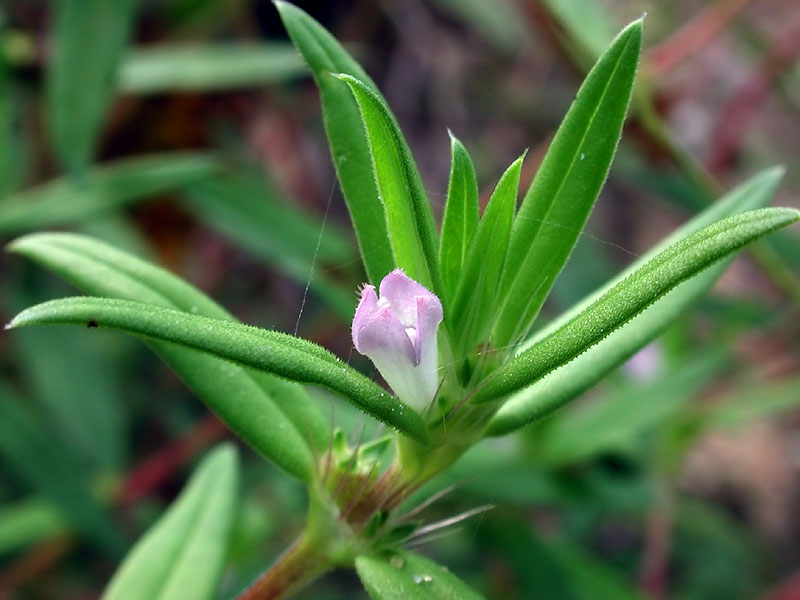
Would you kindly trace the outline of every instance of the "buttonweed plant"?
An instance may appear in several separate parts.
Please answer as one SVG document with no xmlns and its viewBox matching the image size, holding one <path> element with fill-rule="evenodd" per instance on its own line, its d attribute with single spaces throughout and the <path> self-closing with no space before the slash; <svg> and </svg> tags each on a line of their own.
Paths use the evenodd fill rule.
<svg viewBox="0 0 800 600">
<path fill-rule="evenodd" d="M 48 301 L 20 312 L 7 328 L 62 323 L 114 329 L 142 338 L 241 439 L 308 489 L 308 511 L 304 529 L 285 552 L 240 594 L 247 599 L 289 597 L 333 569 L 354 569 L 371 598 L 480 598 L 455 574 L 406 547 L 481 510 L 470 511 L 430 524 L 419 516 L 440 494 L 412 502 L 419 488 L 449 469 L 466 451 L 488 437 L 504 436 L 545 417 L 572 400 L 655 338 L 684 308 L 712 285 L 738 251 L 754 240 L 797 221 L 799 212 L 786 208 L 767 208 L 781 175 L 770 169 L 734 189 L 565 314 L 542 327 L 536 320 L 574 246 L 610 169 L 632 93 L 642 41 L 642 21 L 635 21 L 621 31 L 587 75 L 527 190 L 517 196 L 524 155 L 504 172 L 481 213 L 475 171 L 466 148 L 451 134 L 451 167 L 443 218 L 438 229 L 410 149 L 380 92 L 360 66 L 326 30 L 296 6 L 277 1 L 283 23 L 318 84 L 329 146 L 355 231 L 367 279 L 353 305 L 352 339 L 355 350 L 371 358 L 387 385 L 381 385 L 319 345 L 293 335 L 239 324 L 227 311 L 186 282 L 152 264 L 87 236 L 63 233 L 34 233 L 12 243 L 12 250 L 45 266 L 89 295 Z M 175 503 L 127 555 L 104 593 L 107 599 L 212 598 L 222 568 L 236 504 L 237 457 L 229 446 L 209 454 Z M 308 385 L 325 387 L 386 426 L 371 439 L 356 439 L 331 426 L 306 389 Z"/>
</svg>

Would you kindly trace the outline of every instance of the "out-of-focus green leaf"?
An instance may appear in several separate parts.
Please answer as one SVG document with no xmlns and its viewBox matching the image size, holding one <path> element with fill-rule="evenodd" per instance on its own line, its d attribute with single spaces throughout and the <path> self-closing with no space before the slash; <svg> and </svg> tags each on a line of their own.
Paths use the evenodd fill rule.
<svg viewBox="0 0 800 600">
<path fill-rule="evenodd" d="M 25 178 L 29 149 L 19 123 L 20 103 L 15 93 L 10 74 L 10 70 L 4 58 L 0 56 L 0 204 L 7 195 L 14 191 L 21 185 Z"/>
<path fill-rule="evenodd" d="M 490 435 L 501 435 L 522 426 L 573 399 L 627 359 L 657 335 L 691 302 L 706 291 L 726 268 L 728 263 L 724 261 L 682 284 L 606 338 L 564 366 L 543 377 L 540 381 L 515 395 L 502 406 L 490 424 L 488 431 Z M 774 168 L 761 173 L 736 188 L 673 233 L 615 278 L 543 329 L 521 347 L 520 352 L 524 352 L 540 340 L 557 330 L 590 306 L 612 287 L 621 282 L 658 254 L 692 233 L 720 219 L 742 211 L 767 205 L 773 197 L 783 173 L 782 169 Z"/>
<path fill-rule="evenodd" d="M 553 419 L 540 435 L 537 451 L 543 462 L 556 467 L 586 459 L 603 452 L 614 451 L 635 451 L 642 436 L 673 417 L 715 375 L 721 364 L 721 356 L 711 354 L 685 361 L 685 366 L 678 367 L 646 384 L 633 384 L 610 392 L 599 398 L 593 398 L 589 404 L 560 414 L 559 418 Z"/>
<path fill-rule="evenodd" d="M 40 498 L 28 498 L 13 503 L 0 506 L 0 556 L 48 538 L 55 537 L 68 531 L 69 527 L 61 513 L 52 502 L 48 502 Z"/>
<path fill-rule="evenodd" d="M 289 473 L 306 481 L 314 469 L 311 445 L 321 449 L 328 441 L 329 426 L 315 403 L 302 387 L 264 373 L 256 373 L 229 362 L 169 344 L 151 342 L 152 346 L 210 408 L 216 412 L 230 428 L 266 458 L 272 460 Z M 232 319 L 229 313 L 201 292 L 173 274 L 110 246 L 79 235 L 62 233 L 29 234 L 10 245 L 12 250 L 42 264 L 85 292 L 141 301 L 220 319 Z"/>
<path fill-rule="evenodd" d="M 90 483 L 79 461 L 71 454 L 54 442 L 54 436 L 40 427 L 37 420 L 9 388 L 0 384 L 0 454 L 3 460 L 16 476 L 51 501 L 60 509 L 68 522 L 97 545 L 114 555 L 120 554 L 125 544 L 124 540 L 107 512 L 88 491 Z"/>
<path fill-rule="evenodd" d="M 493 345 L 501 348 L 520 339 L 528 332 L 552 286 L 555 279 L 562 269 L 587 219 L 608 172 L 619 138 L 632 91 L 642 41 L 642 22 L 636 21 L 623 30 L 587 76 L 557 133 L 524 199 L 515 219 L 499 293 L 502 300 L 493 333 Z"/>
<path fill-rule="evenodd" d="M 9 328 L 38 324 L 79 324 L 117 329 L 149 339 L 176 344 L 298 382 L 322 386 L 338 393 L 358 406 L 365 412 L 419 441 L 427 441 L 427 432 L 421 417 L 412 409 L 395 398 L 375 383 L 320 346 L 306 340 L 285 334 L 223 320 L 206 318 L 149 304 L 105 298 L 78 297 L 50 301 L 27 309 L 16 316 L 9 324 Z"/>
<path fill-rule="evenodd" d="M 483 337 L 489 333 L 495 310 L 500 277 L 505 261 L 516 203 L 523 155 L 510 166 L 500 179 L 488 203 L 469 248 L 464 266 L 459 277 L 455 299 L 450 310 L 450 329 L 459 356 L 469 351 L 475 346 L 486 341 Z"/>
<path fill-rule="evenodd" d="M 94 466 L 108 472 L 119 472 L 124 464 L 127 436 L 123 419 L 125 412 L 120 403 L 119 391 L 124 386 L 119 372 L 103 347 L 67 331 L 30 330 L 14 338 L 21 362 L 21 368 L 37 401 L 43 405 L 64 439 Z"/>
<path fill-rule="evenodd" d="M 793 409 L 800 405 L 800 379 L 795 377 L 784 381 L 766 382 L 759 385 L 755 384 L 745 387 L 741 386 L 733 393 L 727 396 L 722 400 L 711 405 L 702 411 L 706 427 L 733 429 L 744 425 L 756 419 L 767 417 Z"/>
<path fill-rule="evenodd" d="M 275 190 L 264 180 L 246 176 L 228 176 L 199 181 L 187 187 L 187 203 L 202 220 L 257 256 L 276 265 L 287 275 L 302 285 L 306 284 L 330 305 L 346 322 L 352 318 L 354 309 L 354 295 L 351 289 L 344 289 L 327 274 L 325 266 L 347 265 L 353 261 L 355 254 L 346 234 L 329 221 L 323 222 L 310 213 L 301 211 L 281 202 Z"/>
<path fill-rule="evenodd" d="M 520 584 L 520 598 L 557 598 L 561 600 L 644 600 L 643 596 L 628 583 L 621 574 L 579 548 L 566 541 L 541 540 L 531 535 L 529 528 L 519 527 L 518 521 L 505 520 L 498 524 L 487 523 L 482 528 L 482 532 L 493 549 L 509 561 Z"/>
<path fill-rule="evenodd" d="M 47 80 L 48 113 L 55 150 L 62 164 L 74 174 L 81 174 L 91 161 L 99 132 L 115 86 L 115 72 L 130 33 L 136 3 L 132 0 L 59 0 L 51 5 L 54 11 L 49 70 Z"/>
<path fill-rule="evenodd" d="M 750 211 L 726 218 L 690 235 L 662 252 L 606 292 L 590 306 L 507 364 L 490 377 L 473 398 L 474 402 L 488 401 L 517 391 L 537 381 L 550 372 L 574 359 L 636 316 L 680 283 L 692 277 L 717 261 L 730 256 L 750 242 L 800 219 L 800 212 L 787 208 L 768 208 Z M 548 405 L 545 412 L 556 408 Z"/>
<path fill-rule="evenodd" d="M 526 34 L 525 21 L 516 3 L 506 0 L 496 0 L 489 2 L 482 0 L 435 0 L 436 4 L 467 22 L 469 26 L 479 32 L 500 49 L 507 52 L 514 52 L 518 50 L 520 42 Z"/>
<path fill-rule="evenodd" d="M 119 71 L 118 89 L 123 92 L 137 94 L 149 94 L 170 91 L 185 91 L 226 89 L 257 86 L 296 78 L 306 72 L 302 61 L 291 45 L 276 43 L 263 44 L 233 45 L 158 46 L 131 50 L 123 58 Z"/>
<path fill-rule="evenodd" d="M 441 230 L 440 253 L 440 263 L 445 302 L 446 306 L 451 304 L 457 288 L 457 284 L 468 253 L 469 248 L 478 225 L 479 215 L 479 195 L 474 167 L 471 158 L 461 142 L 451 134 L 451 168 L 447 192 L 447 197 Z"/>
<path fill-rule="evenodd" d="M 474 600 L 482 598 L 480 594 L 468 586 L 445 568 L 418 554 L 407 551 L 399 551 L 380 556 L 371 556 L 363 555 L 356 558 L 355 565 L 359 577 L 373 600 Z"/>
<path fill-rule="evenodd" d="M 332 77 L 330 73 L 346 73 L 357 78 L 377 92 L 377 88 L 360 66 L 329 32 L 302 10 L 286 2 L 276 0 L 275 4 L 292 41 L 307 63 L 320 90 L 325 127 L 334 163 L 354 227 L 369 281 L 377 285 L 384 276 L 396 266 L 388 231 L 385 212 L 373 173 L 369 149 L 357 103 L 346 85 Z"/>
<path fill-rule="evenodd" d="M 358 103 L 365 129 L 380 200 L 385 208 L 390 238 L 397 264 L 412 278 L 441 295 L 442 288 L 438 260 L 438 243 L 431 209 L 415 163 L 406 142 L 392 113 L 378 93 L 369 85 L 348 74 L 337 74 L 338 78 L 348 84 Z"/>
<path fill-rule="evenodd" d="M 543 0 L 542 4 L 557 19 L 567 32 L 570 45 L 575 44 L 579 45 L 579 52 L 588 60 L 593 61 L 600 57 L 613 39 L 617 26 L 609 17 L 609 12 L 600 4 L 592 0 Z"/>
<path fill-rule="evenodd" d="M 202 599 L 213 597 L 224 563 L 238 502 L 238 462 L 234 446 L 223 446 L 215 449 L 203 460 L 180 495 L 164 515 L 133 547 L 110 582 L 102 597 L 107 600 Z"/>
<path fill-rule="evenodd" d="M 80 182 L 65 178 L 60 178 L 36 187 L 12 195 L 0 204 L 0 234 L 6 235 L 17 232 L 49 226 L 79 223 L 84 218 L 108 211 L 139 199 L 173 189 L 213 174 L 219 169 L 219 163 L 210 155 L 190 153 L 175 153 L 141 157 L 113 162 L 89 169 Z"/>
</svg>

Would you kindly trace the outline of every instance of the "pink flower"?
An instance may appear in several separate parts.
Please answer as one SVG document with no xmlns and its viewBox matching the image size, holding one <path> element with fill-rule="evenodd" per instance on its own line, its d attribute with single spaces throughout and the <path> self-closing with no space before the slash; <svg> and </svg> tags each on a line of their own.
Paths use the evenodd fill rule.
<svg viewBox="0 0 800 600">
<path fill-rule="evenodd" d="M 443 318 L 442 306 L 438 297 L 423 286 L 410 278 L 400 269 L 396 269 L 384 277 L 380 284 L 380 299 L 376 294 L 374 285 L 364 285 L 352 325 L 352 338 L 356 350 L 370 358 L 398 398 L 416 410 L 421 411 L 427 408 L 435 396 L 438 386 L 438 376 L 437 329 Z"/>
</svg>

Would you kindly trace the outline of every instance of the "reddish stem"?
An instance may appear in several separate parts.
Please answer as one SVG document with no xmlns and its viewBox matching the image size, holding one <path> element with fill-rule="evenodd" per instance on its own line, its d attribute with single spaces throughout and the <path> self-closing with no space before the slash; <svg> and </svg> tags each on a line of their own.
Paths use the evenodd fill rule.
<svg viewBox="0 0 800 600">
<path fill-rule="evenodd" d="M 646 58 L 654 76 L 659 77 L 673 70 L 684 61 L 690 58 L 705 47 L 719 35 L 733 18 L 746 7 L 750 0 L 721 0 L 706 8 L 671 36 L 649 51 Z"/>
</svg>

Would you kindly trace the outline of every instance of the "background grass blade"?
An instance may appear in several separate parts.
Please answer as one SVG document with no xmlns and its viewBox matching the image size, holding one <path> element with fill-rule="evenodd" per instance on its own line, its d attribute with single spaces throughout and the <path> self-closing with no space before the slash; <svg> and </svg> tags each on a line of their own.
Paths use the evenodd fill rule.
<svg viewBox="0 0 800 600">
<path fill-rule="evenodd" d="M 103 550 L 115 556 L 121 555 L 126 543 L 110 516 L 97 499 L 89 493 L 90 483 L 87 479 L 85 466 L 68 450 L 54 442 L 59 437 L 40 425 L 40 420 L 6 385 L 0 385 L 0 454 L 3 460 L 16 476 L 57 506 L 69 524 Z"/>
<path fill-rule="evenodd" d="M 131 29 L 136 2 L 132 0 L 59 0 L 53 3 L 54 18 L 47 85 L 47 106 L 54 148 L 62 164 L 72 173 L 81 175 L 92 159 L 97 140 L 114 87 L 116 70 Z"/>
<path fill-rule="evenodd" d="M 477 600 L 483 597 L 445 568 L 416 553 L 405 551 L 398 551 L 385 556 L 377 557 L 364 555 L 356 558 L 355 565 L 359 577 L 373 600 Z"/>
<path fill-rule="evenodd" d="M 419 415 L 373 382 L 323 348 L 301 338 L 218 319 L 212 319 L 143 303 L 104 298 L 78 297 L 51 301 L 27 309 L 15 317 L 7 327 L 40 324 L 79 324 L 117 329 L 140 336 L 197 350 L 294 381 L 325 387 L 345 397 L 367 413 L 406 434 L 423 442 L 427 439 L 426 429 Z"/>
<path fill-rule="evenodd" d="M 117 161 L 90 168 L 80 182 L 67 178 L 60 178 L 33 188 L 13 194 L 0 203 L 0 234 L 6 235 L 48 226 L 74 224 L 90 216 L 100 214 L 134 201 L 184 185 L 209 176 L 221 167 L 213 156 L 195 153 L 172 153 L 152 155 Z"/>
<path fill-rule="evenodd" d="M 275 188 L 265 181 L 264 176 L 230 175 L 205 179 L 188 185 L 185 189 L 187 197 L 185 203 L 206 223 L 257 257 L 277 266 L 282 272 L 302 286 L 306 285 L 328 304 L 346 322 L 351 321 L 354 310 L 354 295 L 352 289 L 346 289 L 327 273 L 326 266 L 336 267 L 354 262 L 355 255 L 350 236 L 329 220 L 325 222 L 306 211 L 301 211 L 289 204 L 281 201 Z"/>
<path fill-rule="evenodd" d="M 500 290 L 501 304 L 493 334 L 493 345 L 503 347 L 523 337 L 530 328 L 554 282 L 567 260 L 584 225 L 607 175 L 621 132 L 622 126 L 631 95 L 641 46 L 642 22 L 636 21 L 623 30 L 586 78 L 556 135 L 525 197 L 515 220 Z"/>
<path fill-rule="evenodd" d="M 292 79 L 305 74 L 305 65 L 290 44 L 269 43 L 265 44 L 249 44 L 160 46 L 151 48 L 137 48 L 126 53 L 119 68 L 117 88 L 121 92 L 135 94 L 150 94 L 174 91 L 201 91 L 253 87 Z"/>
<path fill-rule="evenodd" d="M 384 208 L 378 197 L 378 190 L 373 173 L 368 145 L 357 104 L 347 87 L 332 77 L 330 73 L 346 73 L 357 78 L 376 91 L 375 85 L 359 65 L 329 32 L 302 10 L 288 3 L 277 1 L 275 4 L 292 41 L 306 62 L 320 91 L 325 128 L 333 160 L 354 227 L 369 281 L 375 285 L 396 266 L 388 231 Z"/>
<path fill-rule="evenodd" d="M 239 479 L 237 455 L 234 446 L 223 446 L 215 449 L 203 460 L 180 495 L 162 517 L 133 547 L 112 579 L 102 597 L 106 600 L 150 600 L 156 598 L 162 600 L 191 598 L 199 600 L 213 598 L 227 553 L 229 540 L 237 508 Z"/>
<path fill-rule="evenodd" d="M 440 264 L 445 303 L 450 306 L 456 291 L 457 285 L 469 248 L 478 225 L 479 215 L 479 195 L 474 166 L 467 151 L 458 139 L 451 134 L 451 168 L 447 192 L 447 197 L 441 230 L 440 251 Z"/>
<path fill-rule="evenodd" d="M 254 372 L 204 353 L 177 347 L 171 344 L 152 342 L 151 346 L 204 402 L 223 419 L 229 427 L 264 457 L 273 461 L 289 473 L 306 481 L 314 470 L 311 447 L 324 448 L 329 436 L 329 425 L 314 401 L 301 386 L 264 373 Z M 175 275 L 101 242 L 80 235 L 64 233 L 44 233 L 25 236 L 12 243 L 10 249 L 43 265 L 85 292 L 141 301 L 219 319 L 232 319 L 230 314 L 201 292 Z"/>
<path fill-rule="evenodd" d="M 800 216 L 797 210 L 785 208 L 771 208 L 750 211 L 724 219 L 696 232 L 660 253 L 624 280 L 613 287 L 589 307 L 496 372 L 476 394 L 474 402 L 486 401 L 510 394 L 535 382 L 548 373 L 567 363 L 622 326 L 676 286 L 715 262 L 732 254 L 748 243 L 797 220 Z"/>
<path fill-rule="evenodd" d="M 431 209 L 412 155 L 395 119 L 385 102 L 370 86 L 347 74 L 340 74 L 336 76 L 348 84 L 357 101 L 366 131 L 370 154 L 380 199 L 385 208 L 390 238 L 397 264 L 413 279 L 421 283 L 441 296 L 442 290 L 438 261 L 438 243 Z"/>
<path fill-rule="evenodd" d="M 574 359 L 513 396 L 502 406 L 489 424 L 487 435 L 502 435 L 538 419 L 577 397 L 653 339 L 692 302 L 708 290 L 729 265 L 729 261 L 722 261 L 682 283 L 646 310 Z M 743 211 L 765 206 L 770 202 L 774 195 L 783 173 L 782 169 L 774 168 L 757 175 L 730 192 L 709 208 L 692 219 L 635 262 L 614 279 L 555 320 L 522 346 L 519 352 L 523 352 L 562 327 L 590 306 L 615 285 L 623 281 L 659 253 L 696 231 L 718 220 Z"/>
</svg>

